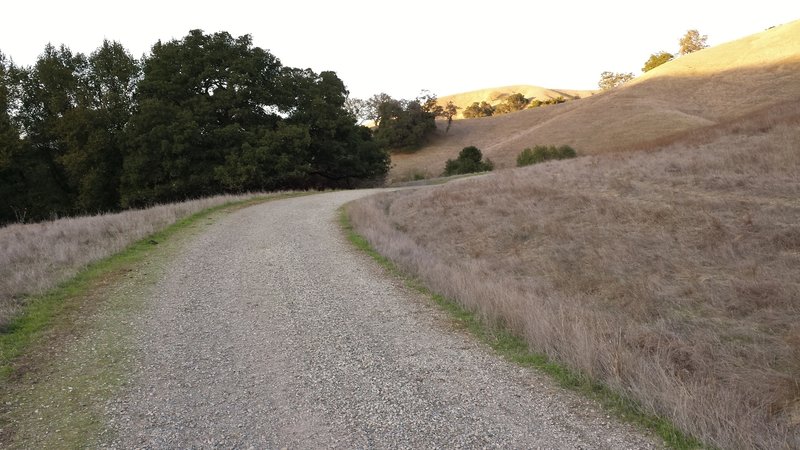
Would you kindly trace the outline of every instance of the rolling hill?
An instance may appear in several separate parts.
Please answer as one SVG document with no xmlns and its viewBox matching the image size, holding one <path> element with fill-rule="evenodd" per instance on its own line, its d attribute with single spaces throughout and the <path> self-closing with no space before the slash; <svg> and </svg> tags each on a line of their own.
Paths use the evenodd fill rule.
<svg viewBox="0 0 800 450">
<path fill-rule="evenodd" d="M 591 96 L 598 91 L 590 90 L 552 89 L 542 87 L 529 85 L 512 85 L 478 90 L 445 96 L 438 98 L 438 102 L 442 107 L 451 101 L 457 106 L 462 109 L 457 113 L 456 119 L 463 119 L 463 109 L 475 102 L 486 102 L 492 105 L 498 105 L 506 96 L 516 93 L 524 94 L 525 98 L 543 100 L 554 99 L 558 97 L 562 97 L 569 100 L 577 98 L 582 98 Z"/>
<path fill-rule="evenodd" d="M 502 324 L 535 349 L 637 402 L 643 410 L 661 416 L 712 448 L 761 449 L 800 448 L 800 153 L 800 22 L 795 22 L 687 56 L 662 66 L 619 89 L 567 103 L 497 117 L 454 122 L 450 133 L 415 154 L 398 156 L 395 170 L 437 170 L 464 145 L 477 145 L 502 168 L 512 166 L 520 149 L 535 144 L 571 144 L 586 156 L 500 171 L 428 188 L 399 190 L 366 197 L 347 209 L 355 228 L 381 253 L 436 292 L 453 299 L 491 325 Z"/>
<path fill-rule="evenodd" d="M 767 109 L 779 103 L 800 98 L 800 21 L 795 21 L 747 37 L 680 57 L 641 76 L 626 85 L 616 89 L 562 104 L 493 117 L 455 121 L 447 134 L 439 133 L 429 145 L 414 153 L 393 155 L 392 180 L 403 179 L 413 173 L 436 175 L 447 159 L 455 156 L 462 147 L 476 145 L 500 168 L 512 167 L 517 154 L 524 148 L 539 144 L 570 144 L 581 154 L 596 154 L 652 148 L 669 143 L 688 133 L 730 122 Z M 490 90 L 453 97 L 468 100 L 497 90 Z"/>
</svg>

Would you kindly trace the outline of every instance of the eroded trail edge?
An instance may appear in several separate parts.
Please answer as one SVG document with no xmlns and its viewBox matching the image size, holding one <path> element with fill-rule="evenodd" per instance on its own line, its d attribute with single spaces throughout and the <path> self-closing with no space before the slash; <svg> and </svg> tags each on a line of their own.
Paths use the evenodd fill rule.
<svg viewBox="0 0 800 450">
<path fill-rule="evenodd" d="M 235 212 L 212 225 L 176 257 L 148 299 L 144 313 L 134 321 L 137 348 L 129 384 L 123 390 L 123 396 L 107 405 L 108 426 L 114 437 L 110 447 L 304 447 L 401 447 L 652 448 L 658 445 L 631 426 L 610 419 L 592 402 L 556 387 L 549 378 L 507 362 L 468 335 L 453 328 L 451 319 L 422 296 L 408 291 L 367 256 L 352 248 L 338 227 L 336 208 L 371 191 L 347 191 L 270 202 Z"/>
</svg>

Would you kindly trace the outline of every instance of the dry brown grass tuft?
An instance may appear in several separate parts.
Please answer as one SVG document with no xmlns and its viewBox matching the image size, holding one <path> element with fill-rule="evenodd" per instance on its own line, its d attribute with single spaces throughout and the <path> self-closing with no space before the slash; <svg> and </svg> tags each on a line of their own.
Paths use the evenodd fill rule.
<svg viewBox="0 0 800 450">
<path fill-rule="evenodd" d="M 348 208 L 355 227 L 377 250 L 421 278 L 435 290 L 453 298 L 491 322 L 502 322 L 527 339 L 531 346 L 618 389 L 695 436 L 722 448 L 800 448 L 800 213 L 800 106 L 795 104 L 680 138 L 670 147 L 656 151 L 604 155 L 536 165 L 433 188 L 389 193 L 360 200 Z"/>
<path fill-rule="evenodd" d="M 22 307 L 27 296 L 40 294 L 71 277 L 87 265 L 120 251 L 132 243 L 158 231 L 179 220 L 201 210 L 226 203 L 252 197 L 256 194 L 236 196 L 227 195 L 157 206 L 147 209 L 85 217 L 67 218 L 32 224 L 13 224 L 0 228 L 0 327 L 5 326 Z"/>
<path fill-rule="evenodd" d="M 455 121 L 447 134 L 442 132 L 429 145 L 414 153 L 393 155 L 392 180 L 401 179 L 416 172 L 440 173 L 447 159 L 452 158 L 465 146 L 475 145 L 500 168 L 514 167 L 516 157 L 524 148 L 536 145 L 570 145 L 582 155 L 599 154 L 660 146 L 693 132 L 744 118 L 791 99 L 795 103 L 800 97 L 800 30 L 800 20 L 735 41 L 681 57 L 645 74 L 623 87 L 562 104 L 493 117 Z"/>
</svg>

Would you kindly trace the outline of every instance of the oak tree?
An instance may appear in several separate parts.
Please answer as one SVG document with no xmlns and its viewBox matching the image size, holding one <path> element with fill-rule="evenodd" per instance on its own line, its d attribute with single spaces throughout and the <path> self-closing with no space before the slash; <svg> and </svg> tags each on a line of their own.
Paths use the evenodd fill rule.
<svg viewBox="0 0 800 450">
<path fill-rule="evenodd" d="M 708 47 L 707 41 L 708 37 L 707 35 L 700 35 L 697 29 L 687 30 L 685 35 L 679 40 L 679 54 L 684 55 L 698 51 Z"/>
</svg>

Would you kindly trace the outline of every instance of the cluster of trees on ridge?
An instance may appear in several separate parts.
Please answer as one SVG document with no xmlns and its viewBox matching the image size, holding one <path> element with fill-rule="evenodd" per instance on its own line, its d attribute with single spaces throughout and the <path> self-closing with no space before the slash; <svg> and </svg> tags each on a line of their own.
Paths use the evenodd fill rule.
<svg viewBox="0 0 800 450">
<path fill-rule="evenodd" d="M 0 223 L 115 210 L 222 193 L 262 190 L 349 187 L 372 180 L 381 180 L 390 168 L 389 148 L 417 148 L 435 127 L 435 116 L 455 115 L 455 108 L 434 108 L 435 96 L 409 103 L 379 96 L 373 106 L 377 127 L 373 130 L 363 126 L 348 97 L 348 91 L 335 72 L 293 68 L 282 65 L 278 58 L 262 48 L 254 47 L 250 35 L 235 38 L 226 32 L 208 34 L 192 29 L 185 38 L 156 43 L 149 54 L 137 61 L 120 43 L 106 41 L 89 56 L 49 44 L 32 67 L 18 67 L 0 52 Z"/>
<path fill-rule="evenodd" d="M 689 54 L 708 47 L 707 41 L 708 35 L 701 35 L 697 30 L 693 29 L 688 31 L 679 41 L 679 46 L 678 55 L 684 55 Z M 598 84 L 601 90 L 609 90 L 622 85 L 636 77 L 633 73 L 622 73 L 603 71 Z M 647 72 L 674 59 L 677 56 L 667 52 L 661 51 L 650 55 L 642 68 L 642 72 Z"/>
<path fill-rule="evenodd" d="M 490 104 L 485 101 L 478 102 L 474 102 L 469 106 L 465 108 L 463 114 L 465 118 L 470 118 L 485 117 L 519 111 L 525 109 L 536 108 L 546 105 L 559 104 L 568 101 L 562 96 L 541 100 L 533 98 L 526 98 L 522 93 L 514 93 L 504 97 L 502 102 L 495 106 Z M 579 96 L 574 96 L 573 99 L 579 98 Z"/>
</svg>

